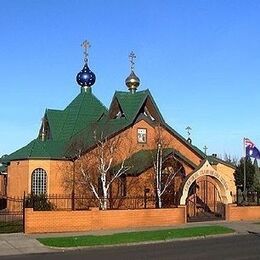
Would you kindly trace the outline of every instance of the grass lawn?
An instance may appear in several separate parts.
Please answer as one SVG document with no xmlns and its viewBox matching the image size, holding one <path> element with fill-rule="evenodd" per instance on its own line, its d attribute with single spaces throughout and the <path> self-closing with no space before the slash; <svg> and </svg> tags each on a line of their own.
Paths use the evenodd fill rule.
<svg viewBox="0 0 260 260">
<path fill-rule="evenodd" d="M 174 229 L 147 231 L 136 232 L 118 233 L 110 235 L 104 235 L 96 236 L 92 235 L 82 236 L 67 237 L 43 238 L 38 238 L 38 241 L 45 245 L 55 247 L 72 247 L 87 246 L 106 245 L 110 245 L 132 243 L 142 242 L 149 241 L 156 241 L 169 240 L 178 238 L 197 237 L 208 235 L 225 234 L 234 232 L 234 230 L 221 226 L 203 226 L 201 227 L 195 227 Z"/>
<path fill-rule="evenodd" d="M 15 221 L 5 222 L 0 222 L 0 233 L 13 233 L 22 232 L 23 230 L 23 226 L 22 221 L 18 221 L 19 220 Z"/>
</svg>

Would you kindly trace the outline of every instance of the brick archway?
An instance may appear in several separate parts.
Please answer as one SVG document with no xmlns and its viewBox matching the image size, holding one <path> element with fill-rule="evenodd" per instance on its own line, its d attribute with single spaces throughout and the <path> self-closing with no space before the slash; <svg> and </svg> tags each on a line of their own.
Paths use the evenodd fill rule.
<svg viewBox="0 0 260 260">
<path fill-rule="evenodd" d="M 232 203 L 232 198 L 230 194 L 229 188 L 226 181 L 225 180 L 211 165 L 208 160 L 204 160 L 206 161 L 201 165 L 199 169 L 197 169 L 189 175 L 187 177 L 182 188 L 181 193 L 180 201 L 180 205 L 186 205 L 186 201 L 188 196 L 189 190 L 192 184 L 199 178 L 203 176 L 209 176 L 215 179 L 216 182 L 218 186 L 223 203 L 227 204 Z"/>
</svg>

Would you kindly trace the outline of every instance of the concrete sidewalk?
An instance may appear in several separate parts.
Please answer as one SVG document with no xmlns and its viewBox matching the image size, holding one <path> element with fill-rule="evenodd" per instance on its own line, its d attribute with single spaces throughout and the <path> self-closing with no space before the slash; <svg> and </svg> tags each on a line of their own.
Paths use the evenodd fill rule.
<svg viewBox="0 0 260 260">
<path fill-rule="evenodd" d="M 158 227 L 139 229 L 132 229 L 101 231 L 84 232 L 66 233 L 54 233 L 40 234 L 26 235 L 22 233 L 8 234 L 0 234 L 0 256 L 3 255 L 31 254 L 34 253 L 44 253 L 59 251 L 62 249 L 53 249 L 42 245 L 35 239 L 42 237 L 62 237 L 66 236 L 89 235 L 101 235 L 133 231 L 152 230 L 175 228 L 181 228 L 199 226 L 205 226 L 216 225 L 225 226 L 231 228 L 235 230 L 235 234 L 241 234 L 255 233 L 260 234 L 260 224 L 256 224 L 258 221 L 250 221 L 252 222 L 244 221 L 237 222 L 217 221 L 213 221 L 209 222 L 202 222 L 190 223 L 183 225 L 163 227 Z"/>
<path fill-rule="evenodd" d="M 35 239 L 22 233 L 15 233 L 11 234 L 0 234 L 0 256 L 9 255 L 29 254 L 36 253 L 53 252 L 57 250 L 55 250 L 44 246 Z"/>
</svg>

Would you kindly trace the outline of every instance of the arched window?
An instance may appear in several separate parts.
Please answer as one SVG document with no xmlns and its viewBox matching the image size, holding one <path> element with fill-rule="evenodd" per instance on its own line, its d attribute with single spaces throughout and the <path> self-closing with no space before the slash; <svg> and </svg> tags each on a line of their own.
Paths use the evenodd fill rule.
<svg viewBox="0 0 260 260">
<path fill-rule="evenodd" d="M 32 193 L 38 195 L 43 194 L 47 192 L 47 174 L 45 170 L 41 168 L 38 168 L 33 171 L 31 181 L 31 189 Z"/>
</svg>

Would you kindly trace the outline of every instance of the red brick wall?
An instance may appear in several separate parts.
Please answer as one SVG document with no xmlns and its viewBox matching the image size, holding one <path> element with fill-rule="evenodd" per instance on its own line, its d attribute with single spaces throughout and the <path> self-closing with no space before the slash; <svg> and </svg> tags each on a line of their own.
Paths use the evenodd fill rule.
<svg viewBox="0 0 260 260">
<path fill-rule="evenodd" d="M 25 234 L 34 233 L 57 232 L 89 231 L 100 230 L 111 230 L 116 229 L 150 227 L 168 226 L 180 224 L 184 224 L 186 221 L 186 207 L 178 207 L 180 208 L 166 209 L 152 209 L 130 210 L 112 210 L 102 211 L 98 210 L 82 211 L 33 211 L 33 209 L 26 209 L 25 216 Z"/>
<path fill-rule="evenodd" d="M 6 192 L 6 191 L 4 179 L 4 175 L 0 175 L 0 195 L 7 195 L 5 194 Z"/>
<path fill-rule="evenodd" d="M 237 206 L 234 204 L 228 204 L 226 208 L 226 220 L 231 221 L 252 220 L 260 220 L 260 206 Z"/>
<path fill-rule="evenodd" d="M 9 197 L 22 197 L 24 193 L 28 193 L 29 191 L 28 177 L 29 167 L 29 161 L 27 160 L 21 161 L 12 161 L 9 167 L 8 168 L 8 180 L 7 193 Z"/>
</svg>

